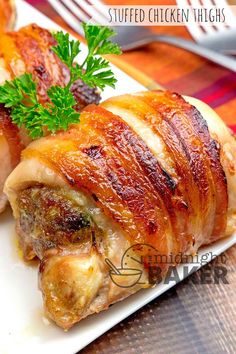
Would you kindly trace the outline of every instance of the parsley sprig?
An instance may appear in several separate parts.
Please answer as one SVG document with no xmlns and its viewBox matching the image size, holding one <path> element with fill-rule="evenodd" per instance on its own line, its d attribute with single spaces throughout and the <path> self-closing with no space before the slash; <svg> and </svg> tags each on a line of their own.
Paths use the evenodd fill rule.
<svg viewBox="0 0 236 354">
<path fill-rule="evenodd" d="M 65 87 L 57 86 L 52 86 L 47 92 L 50 102 L 44 105 L 39 102 L 37 95 L 37 86 L 33 79 L 31 74 L 26 73 L 18 77 L 11 81 L 6 81 L 3 86 L 0 86 L 0 103 L 4 104 L 6 108 L 10 108 L 12 120 L 18 127 L 25 127 L 30 137 L 33 139 L 43 136 L 46 131 L 54 133 L 60 130 L 67 130 L 69 125 L 73 123 L 78 123 L 80 118 L 80 113 L 74 109 L 76 102 L 70 90 L 74 82 L 79 79 L 83 80 L 89 87 L 97 87 L 102 90 L 107 86 L 115 87 L 116 80 L 107 60 L 99 56 L 106 54 L 120 54 L 121 51 L 118 45 L 108 39 L 116 34 L 111 28 L 94 25 L 83 24 L 83 27 L 88 47 L 88 53 L 85 59 L 81 65 L 74 61 L 81 51 L 79 41 L 69 40 L 69 33 L 58 32 L 53 34 L 57 42 L 56 46 L 52 47 L 53 51 L 68 68 L 70 72 L 70 79 L 68 83 Z"/>
</svg>

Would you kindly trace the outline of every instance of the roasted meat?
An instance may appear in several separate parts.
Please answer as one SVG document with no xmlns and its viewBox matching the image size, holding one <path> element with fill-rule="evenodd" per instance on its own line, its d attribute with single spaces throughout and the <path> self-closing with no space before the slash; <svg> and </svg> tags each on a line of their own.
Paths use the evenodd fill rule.
<svg viewBox="0 0 236 354">
<path fill-rule="evenodd" d="M 90 214 L 87 209 L 77 203 L 75 194 L 69 190 L 67 191 L 61 188 L 51 188 L 40 185 L 27 188 L 20 193 L 18 201 L 21 212 L 21 217 L 17 228 L 21 239 L 21 245 L 26 259 L 29 260 L 37 256 L 42 259 L 46 250 L 50 248 L 67 247 L 72 249 L 82 243 L 86 243 L 86 239 L 90 242 L 94 235 L 102 234 L 99 229 L 93 221 Z M 29 236 L 28 242 L 24 236 Z M 29 237 L 34 234 L 34 238 Z"/>
<path fill-rule="evenodd" d="M 148 262 L 149 256 L 155 253 L 166 258 L 164 263 L 157 257 L 157 264 L 163 277 L 170 265 L 175 265 L 170 257 L 174 255 L 192 255 L 202 246 L 229 235 L 236 230 L 236 141 L 219 117 L 206 105 L 196 100 L 168 92 L 156 91 L 110 98 L 99 106 L 90 105 L 82 111 L 80 124 L 74 125 L 66 132 L 44 138 L 32 143 L 24 150 L 22 160 L 7 180 L 5 190 L 12 206 L 25 259 L 40 258 L 40 282 L 46 313 L 60 326 L 67 329 L 88 315 L 105 309 L 111 304 L 141 289 L 151 285 Z M 120 276 L 122 284 L 117 283 L 119 273 L 109 273 L 108 263 L 118 268 L 122 266 L 135 271 L 139 282 L 133 283 L 128 271 Z M 144 262 L 136 262 L 141 256 Z"/>
<path fill-rule="evenodd" d="M 48 102 L 47 89 L 53 85 L 65 86 L 69 80 L 69 72 L 67 68 L 52 51 L 51 47 L 56 44 L 54 39 L 49 31 L 33 24 L 23 28 L 16 32 L 5 33 L 0 35 L 0 84 L 4 84 L 5 80 L 10 80 L 17 76 L 21 75 L 26 72 L 32 73 L 34 79 L 38 85 L 38 95 L 42 103 Z M 5 207 L 6 198 L 2 193 L 2 188 L 5 178 L 20 159 L 20 153 L 23 147 L 28 141 L 24 139 L 19 138 L 23 133 L 10 123 L 10 111 L 5 112 L 0 106 L 0 133 L 1 143 L 3 147 L 1 150 L 0 161 L 7 165 L 0 177 L 0 212 Z M 77 102 L 76 108 L 79 112 L 88 104 L 93 103 L 97 104 L 100 99 L 98 91 L 89 87 L 79 79 L 72 87 L 72 91 Z M 14 145 L 8 138 L 8 134 L 10 128 L 15 138 Z M 13 163 L 8 162 L 14 159 Z"/>
</svg>

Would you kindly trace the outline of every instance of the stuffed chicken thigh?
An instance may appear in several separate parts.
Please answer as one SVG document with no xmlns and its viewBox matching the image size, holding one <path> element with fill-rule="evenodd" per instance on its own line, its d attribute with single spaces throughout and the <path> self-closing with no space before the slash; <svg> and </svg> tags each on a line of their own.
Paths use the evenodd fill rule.
<svg viewBox="0 0 236 354">
<path fill-rule="evenodd" d="M 105 309 L 111 304 L 151 284 L 148 263 L 137 262 L 137 258 L 150 256 L 154 250 L 168 259 L 170 255 L 185 254 L 194 254 L 201 245 L 208 244 L 232 233 L 236 228 L 236 144 L 235 139 L 221 120 L 209 107 L 199 101 L 168 92 L 156 91 L 110 98 L 99 106 L 91 105 L 83 110 L 80 124 L 74 125 L 66 132 L 44 138 L 30 144 L 23 153 L 21 162 L 7 180 L 5 190 L 16 218 L 17 230 L 25 259 L 29 260 L 37 256 L 40 260 L 40 287 L 42 291 L 46 313 L 60 326 L 67 329 L 88 315 Z M 135 275 L 141 274 L 137 282 L 132 283 L 128 272 L 119 277 L 119 272 L 110 274 L 107 264 L 137 271 Z M 163 277 L 171 263 L 157 261 Z"/>
</svg>

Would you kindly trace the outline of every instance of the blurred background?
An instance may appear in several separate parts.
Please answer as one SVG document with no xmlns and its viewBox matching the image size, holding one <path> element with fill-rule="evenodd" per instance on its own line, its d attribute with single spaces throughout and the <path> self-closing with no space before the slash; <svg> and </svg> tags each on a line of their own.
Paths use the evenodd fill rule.
<svg viewBox="0 0 236 354">
<path fill-rule="evenodd" d="M 153 80 L 168 89 L 183 94 L 191 95 L 204 101 L 214 108 L 223 119 L 232 127 L 236 122 L 236 74 L 201 57 L 184 50 L 162 43 L 153 43 L 141 49 L 131 51 L 123 54 L 121 59 L 119 65 L 123 70 L 135 76 L 140 81 L 148 86 Z M 73 32 L 73 31 L 54 10 L 46 0 L 26 0 L 32 5 L 59 24 Z M 169 34 L 193 40 L 188 30 L 185 26 L 154 26 L 149 28 L 154 32 L 160 34 Z M 106 0 L 105 3 L 111 5 L 176 5 L 176 1 L 168 0 L 151 0 L 147 1 L 133 0 Z M 236 4 L 236 0 L 230 0 L 230 4 Z M 134 71 L 136 68 L 139 72 Z"/>
</svg>

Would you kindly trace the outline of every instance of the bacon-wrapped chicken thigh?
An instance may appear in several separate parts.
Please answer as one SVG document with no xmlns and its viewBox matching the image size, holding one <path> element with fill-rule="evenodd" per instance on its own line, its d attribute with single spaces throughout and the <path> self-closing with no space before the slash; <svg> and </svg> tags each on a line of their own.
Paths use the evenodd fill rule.
<svg viewBox="0 0 236 354">
<path fill-rule="evenodd" d="M 141 279 L 132 285 L 128 272 L 122 276 L 122 287 L 115 284 L 120 272 L 111 279 L 107 262 L 119 268 L 122 262 L 124 268 L 137 269 L 136 256 L 148 256 L 154 249 L 167 257 L 179 254 L 194 254 L 200 246 L 215 241 L 232 233 L 236 228 L 236 141 L 219 117 L 207 106 L 199 101 L 168 92 L 156 91 L 110 98 L 99 106 L 90 105 L 82 111 L 80 124 L 74 125 L 67 131 L 43 138 L 30 144 L 24 152 L 22 160 L 7 180 L 5 190 L 12 206 L 17 225 L 17 230 L 25 259 L 29 260 L 37 256 L 40 260 L 40 283 L 47 315 L 65 330 L 88 315 L 105 309 L 111 304 L 149 285 L 149 274 L 145 262 L 139 265 Z M 159 265 L 163 276 L 167 270 L 168 262 Z M 128 249 L 133 251 L 127 254 Z"/>
<path fill-rule="evenodd" d="M 42 104 L 48 102 L 47 90 L 53 85 L 64 86 L 69 82 L 69 70 L 52 51 L 51 47 L 56 44 L 55 40 L 49 31 L 33 24 L 23 28 L 16 32 L 4 33 L 0 33 L 0 86 L 6 80 L 10 80 L 27 72 L 32 74 L 33 78 L 37 83 L 38 91 L 38 96 Z M 6 198 L 1 190 L 7 176 L 19 161 L 21 151 L 28 141 L 25 137 L 24 133 L 11 123 L 10 114 L 10 110 L 6 110 L 0 106 L 0 142 L 1 146 L 0 153 L 0 161 L 5 167 L 0 174 L 0 212 L 4 209 L 6 202 Z M 80 80 L 77 80 L 72 87 L 72 91 L 77 102 L 76 109 L 79 111 L 87 105 L 91 103 L 99 103 L 100 97 L 96 89 L 91 89 Z"/>
</svg>

